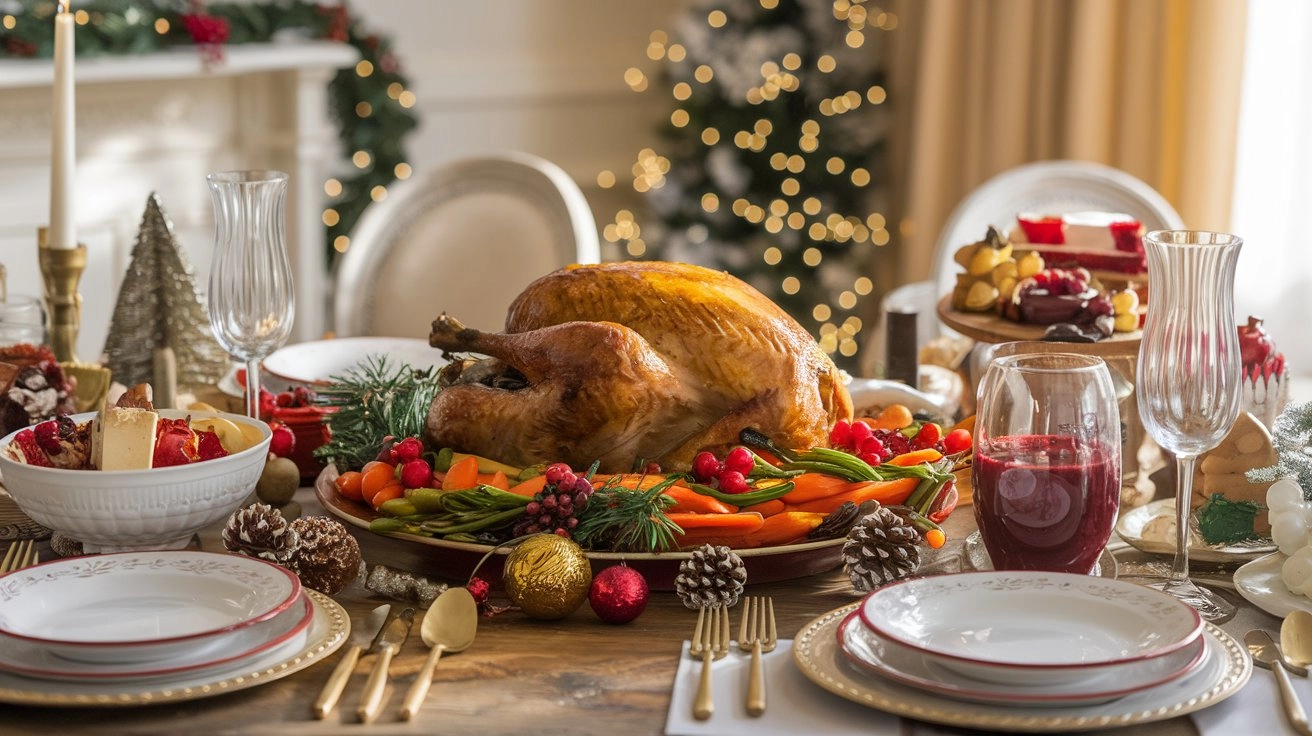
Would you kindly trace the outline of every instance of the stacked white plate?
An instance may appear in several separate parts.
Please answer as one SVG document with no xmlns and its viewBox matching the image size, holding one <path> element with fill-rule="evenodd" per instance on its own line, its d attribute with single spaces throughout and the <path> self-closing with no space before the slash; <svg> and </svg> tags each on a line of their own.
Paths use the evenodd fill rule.
<svg viewBox="0 0 1312 736">
<path fill-rule="evenodd" d="M 1167 685 L 1196 672 L 1220 644 L 1204 635 L 1204 624 L 1194 609 L 1159 591 L 1112 579 L 1055 573 L 991 571 L 916 579 L 893 584 L 873 592 L 838 628 L 838 645 L 850 662 L 876 676 L 936 694 L 980 703 L 1041 706 L 1078 706 L 1110 701 L 1125 695 Z"/>
<path fill-rule="evenodd" d="M 315 614 L 314 602 L 304 594 L 297 575 L 277 565 L 245 556 L 194 551 L 158 551 L 121 553 L 65 559 L 38 565 L 0 578 L 0 670 L 29 678 L 76 682 L 123 682 L 168 679 L 239 667 L 284 652 L 295 652 L 306 643 Z"/>
</svg>

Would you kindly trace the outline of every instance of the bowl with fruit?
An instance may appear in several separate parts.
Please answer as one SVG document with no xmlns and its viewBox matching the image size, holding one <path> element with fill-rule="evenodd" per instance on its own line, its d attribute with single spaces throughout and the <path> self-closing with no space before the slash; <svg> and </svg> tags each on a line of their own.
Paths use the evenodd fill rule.
<svg viewBox="0 0 1312 736">
<path fill-rule="evenodd" d="M 271 432 L 266 423 L 230 413 L 206 411 L 156 410 L 143 407 L 107 407 L 101 412 L 68 415 L 16 431 L 0 440 L 0 469 L 5 487 L 25 514 L 40 524 L 82 542 L 85 552 L 104 552 L 184 548 L 201 528 L 224 519 L 242 503 L 256 486 L 269 451 Z"/>
</svg>

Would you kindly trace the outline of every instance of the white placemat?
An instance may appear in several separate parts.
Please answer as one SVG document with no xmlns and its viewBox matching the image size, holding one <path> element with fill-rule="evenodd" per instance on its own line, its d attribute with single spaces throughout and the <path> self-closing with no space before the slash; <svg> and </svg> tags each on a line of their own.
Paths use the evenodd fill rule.
<svg viewBox="0 0 1312 736">
<path fill-rule="evenodd" d="M 1274 673 L 1255 666 L 1252 677 L 1240 692 L 1219 704 L 1191 715 L 1201 736 L 1232 736 L 1236 734 L 1259 734 L 1263 736 L 1296 735 L 1296 731 L 1286 721 Z M 1306 712 L 1312 713 L 1312 679 L 1293 676 L 1293 685 Z"/>
<path fill-rule="evenodd" d="M 706 721 L 695 720 L 691 713 L 702 662 L 688 656 L 689 642 L 684 642 L 674 683 L 665 732 L 667 736 L 739 736 L 748 732 L 754 736 L 798 736 L 802 734 L 824 734 L 828 736 L 900 736 L 903 732 L 900 718 L 840 698 L 814 685 L 792 664 L 792 640 L 780 640 L 776 649 L 762 657 L 767 697 L 767 710 L 761 717 L 751 717 L 746 712 L 745 697 L 750 655 L 735 650 L 713 664 L 714 715 Z"/>
</svg>

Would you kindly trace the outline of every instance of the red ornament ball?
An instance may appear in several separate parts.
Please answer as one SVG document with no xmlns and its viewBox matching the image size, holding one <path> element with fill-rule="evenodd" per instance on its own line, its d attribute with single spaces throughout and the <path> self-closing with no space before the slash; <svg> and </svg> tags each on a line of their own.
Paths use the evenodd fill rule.
<svg viewBox="0 0 1312 736">
<path fill-rule="evenodd" d="M 626 565 L 615 565 L 604 570 L 593 578 L 589 593 L 589 603 L 599 618 L 608 623 L 617 624 L 627 623 L 637 618 L 645 609 L 649 596 L 649 586 L 642 574 Z"/>
</svg>

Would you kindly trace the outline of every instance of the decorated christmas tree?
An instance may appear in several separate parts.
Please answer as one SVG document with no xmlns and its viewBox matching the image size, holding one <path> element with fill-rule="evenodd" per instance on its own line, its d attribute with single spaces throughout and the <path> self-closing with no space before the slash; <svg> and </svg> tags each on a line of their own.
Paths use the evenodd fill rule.
<svg viewBox="0 0 1312 736">
<path fill-rule="evenodd" d="M 880 51 L 881 35 L 896 26 L 895 16 L 861 0 L 694 0 L 672 35 L 659 31 L 651 34 L 647 57 L 664 62 L 657 79 L 634 67 L 624 79 L 634 91 L 672 95 L 674 107 L 657 146 L 641 150 L 632 169 L 634 189 L 646 194 L 651 213 L 639 219 L 625 209 L 604 230 L 605 239 L 623 245 L 629 257 L 684 261 L 720 268 L 739 276 L 775 300 L 817 336 L 823 348 L 842 363 L 854 365 L 862 328 L 876 316 L 873 301 L 876 250 L 890 241 L 889 224 L 882 213 L 879 182 L 888 116 Z M 598 179 L 602 187 L 614 182 L 605 171 Z"/>
</svg>

